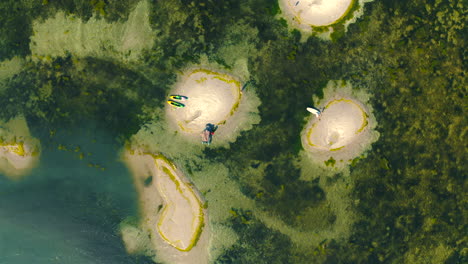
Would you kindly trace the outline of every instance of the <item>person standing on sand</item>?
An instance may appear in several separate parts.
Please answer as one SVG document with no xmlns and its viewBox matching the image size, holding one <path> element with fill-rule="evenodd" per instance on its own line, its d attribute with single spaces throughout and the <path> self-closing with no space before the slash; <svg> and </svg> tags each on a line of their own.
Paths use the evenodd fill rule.
<svg viewBox="0 0 468 264">
<path fill-rule="evenodd" d="M 210 144 L 212 140 L 212 136 L 213 136 L 218 127 L 210 123 L 208 123 L 205 128 L 202 132 L 201 134 L 202 140 L 202 144 L 210 145 Z"/>
</svg>

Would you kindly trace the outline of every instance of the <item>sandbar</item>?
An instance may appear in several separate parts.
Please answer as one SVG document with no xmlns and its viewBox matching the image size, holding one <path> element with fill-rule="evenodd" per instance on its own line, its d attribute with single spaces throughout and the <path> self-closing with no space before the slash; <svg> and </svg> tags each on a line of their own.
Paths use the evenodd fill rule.
<svg viewBox="0 0 468 264">
<path fill-rule="evenodd" d="M 307 132 L 307 141 L 310 146 L 331 151 L 336 151 L 351 143 L 367 126 L 367 115 L 362 106 L 353 100 L 346 98 L 331 100 L 326 106 L 321 116 L 321 120 L 315 120 L 315 121 Z"/>
<path fill-rule="evenodd" d="M 225 124 L 228 118 L 234 114 L 238 107 L 241 99 L 241 84 L 237 79 L 227 74 L 206 69 L 190 70 L 181 76 L 180 81 L 177 82 L 172 92 L 174 94 L 187 96 L 189 98 L 181 102 L 186 106 L 182 108 L 178 108 L 168 105 L 166 112 L 170 120 L 176 123 L 179 130 L 183 132 L 198 135 L 205 127 L 206 123 L 211 123 L 215 125 L 220 125 Z"/>
<path fill-rule="evenodd" d="M 303 147 L 311 159 L 326 167 L 343 169 L 355 159 L 362 157 L 365 151 L 371 148 L 371 144 L 379 138 L 379 134 L 375 129 L 377 123 L 372 111 L 372 107 L 369 103 L 370 95 L 363 89 L 353 89 L 350 84 L 342 81 L 330 81 L 324 91 L 324 97 L 321 99 L 316 99 L 315 107 L 323 110 L 319 118 L 313 115 L 310 116 L 308 122 L 302 132 L 301 138 Z"/>
<path fill-rule="evenodd" d="M 195 188 L 175 165 L 162 155 L 127 149 L 124 154 L 124 161 L 132 173 L 138 194 L 141 213 L 140 229 L 149 231 L 152 247 L 158 256 L 158 260 L 170 263 L 207 263 L 209 258 L 208 250 L 209 238 L 209 230 L 207 226 L 207 211 L 203 206 L 203 200 Z"/>
<path fill-rule="evenodd" d="M 31 136 L 25 119 L 21 116 L 4 123 L 0 123 L 0 173 L 3 174 L 12 179 L 18 179 L 27 174 L 37 165 L 40 154 L 40 146 L 39 141 Z"/>
<path fill-rule="evenodd" d="M 353 0 L 324 0 L 326 1 L 318 0 L 280 0 L 280 5 L 282 9 L 291 20 L 300 25 L 311 26 L 325 26 L 333 24 L 340 20 L 344 16 L 346 15 L 353 3 Z"/>
</svg>

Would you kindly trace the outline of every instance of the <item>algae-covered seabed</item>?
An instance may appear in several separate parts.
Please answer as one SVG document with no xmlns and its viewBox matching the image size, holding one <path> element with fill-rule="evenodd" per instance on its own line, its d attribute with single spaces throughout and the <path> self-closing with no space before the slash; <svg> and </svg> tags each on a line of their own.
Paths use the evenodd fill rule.
<svg viewBox="0 0 468 264">
<path fill-rule="evenodd" d="M 180 71 L 204 61 L 245 78 L 256 80 L 250 87 L 262 100 L 258 110 L 262 121 L 227 145 L 216 148 L 188 147 L 175 144 L 170 151 L 159 150 L 176 162 L 206 198 L 211 221 L 214 263 L 467 263 L 467 145 L 466 22 L 466 2 L 460 0 L 376 1 L 364 5 L 364 14 L 344 31 L 333 34 L 330 42 L 312 36 L 302 43 L 299 31 L 288 28 L 275 1 L 257 0 L 90 1 L 27 1 L 5 0 L 0 2 L 0 120 L 4 121 L 19 115 L 25 115 L 33 136 L 41 140 L 42 152 L 40 165 L 21 181 L 10 181 L 5 177 L 0 178 L 0 263 L 152 263 L 152 257 L 126 255 L 117 227 L 126 218 L 137 215 L 136 195 L 129 173 L 119 161 L 119 151 L 126 141 L 141 129 L 157 134 L 161 123 L 165 98 Z M 305 108 L 312 104 L 312 96 L 321 94 L 328 81 L 343 79 L 370 93 L 380 138 L 365 155 L 353 162 L 348 172 L 335 173 L 304 165 L 300 134 L 309 116 Z"/>
</svg>

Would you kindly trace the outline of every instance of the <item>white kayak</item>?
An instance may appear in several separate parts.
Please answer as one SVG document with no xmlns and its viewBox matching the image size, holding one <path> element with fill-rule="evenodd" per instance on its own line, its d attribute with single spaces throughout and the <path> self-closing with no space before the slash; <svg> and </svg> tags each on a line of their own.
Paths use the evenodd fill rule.
<svg viewBox="0 0 468 264">
<path fill-rule="evenodd" d="M 306 109 L 313 114 L 318 118 L 320 117 L 321 111 L 315 108 L 311 107 L 307 107 Z"/>
</svg>

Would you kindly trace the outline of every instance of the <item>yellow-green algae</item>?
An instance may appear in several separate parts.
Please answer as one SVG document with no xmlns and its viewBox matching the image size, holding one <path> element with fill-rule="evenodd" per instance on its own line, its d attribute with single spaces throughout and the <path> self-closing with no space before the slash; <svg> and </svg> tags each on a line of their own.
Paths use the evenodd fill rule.
<svg viewBox="0 0 468 264">
<path fill-rule="evenodd" d="M 16 56 L 12 58 L 11 59 L 0 62 L 0 92 L 6 88 L 5 83 L 5 81 L 12 77 L 16 74 L 20 72 L 23 66 L 24 61 L 21 57 Z"/>
<path fill-rule="evenodd" d="M 263 223 L 267 227 L 288 237 L 298 251 L 308 251 L 312 248 L 318 246 L 323 240 L 338 240 L 345 239 L 351 231 L 351 225 L 354 221 L 354 214 L 349 207 L 349 197 L 350 183 L 344 179 L 333 185 L 327 185 L 325 176 L 320 183 L 329 195 L 325 203 L 315 208 L 325 215 L 336 215 L 335 223 L 327 224 L 328 220 L 322 218 L 323 222 L 316 225 L 327 227 L 323 229 L 314 228 L 314 223 L 309 223 L 305 220 L 298 220 L 307 225 L 307 229 L 300 228 L 289 225 L 272 212 L 262 209 L 255 200 L 242 193 L 239 183 L 231 178 L 232 172 L 224 165 L 200 157 L 202 151 L 195 145 L 188 145 L 180 139 L 165 139 L 168 144 L 167 149 L 171 151 L 171 155 L 180 163 L 191 164 L 183 166 L 187 170 L 191 167 L 190 178 L 209 204 L 209 223 L 212 239 L 210 250 L 210 256 L 215 257 L 222 254 L 224 250 L 237 241 L 238 235 L 224 223 L 232 217 L 231 208 L 240 208 L 251 211 L 253 216 Z M 159 127 L 153 127 L 149 130 L 144 129 L 132 138 L 132 144 L 141 144 L 153 153 L 164 145 L 158 143 L 161 131 Z M 264 176 L 264 169 L 269 164 L 263 164 L 257 169 L 247 166 L 245 173 L 245 178 L 253 182 L 260 181 Z M 314 210 L 307 210 L 300 214 L 305 219 L 313 218 Z M 180 151 L 171 150 L 171 145 Z M 201 167 L 195 170 L 194 167 Z M 213 190 L 222 190 L 221 192 Z"/>
<path fill-rule="evenodd" d="M 24 60 L 19 57 L 16 56 L 12 58 L 11 59 L 0 62 L 0 81 L 13 76 L 15 74 L 20 72 L 22 68 L 24 61 Z"/>
<path fill-rule="evenodd" d="M 76 56 L 83 57 L 91 56 L 102 58 L 112 58 L 127 61 L 134 61 L 138 59 L 144 50 L 148 50 L 153 46 L 156 33 L 152 29 L 149 22 L 149 15 L 150 5 L 147 0 L 142 0 L 130 14 L 128 20 L 124 22 L 119 21 L 110 23 L 94 14 L 87 22 L 73 15 L 69 15 L 61 11 L 57 12 L 54 17 L 51 17 L 45 20 L 37 20 L 33 22 L 33 35 L 31 39 L 30 49 L 33 57 L 40 59 L 49 56 L 53 57 L 64 56 L 70 53 Z"/>
</svg>

